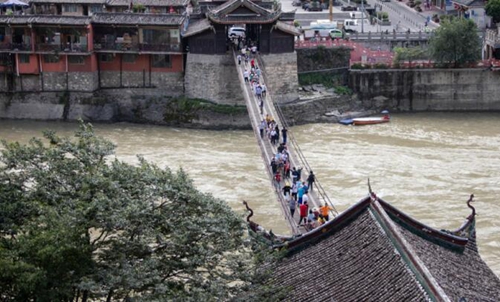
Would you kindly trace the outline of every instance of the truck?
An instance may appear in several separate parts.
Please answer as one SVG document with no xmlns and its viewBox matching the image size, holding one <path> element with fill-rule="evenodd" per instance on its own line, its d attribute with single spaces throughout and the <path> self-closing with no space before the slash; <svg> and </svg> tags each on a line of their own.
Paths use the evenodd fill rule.
<svg viewBox="0 0 500 302">
<path fill-rule="evenodd" d="M 331 22 L 331 21 L 327 19 L 325 20 L 318 20 L 314 22 L 311 22 L 309 26 L 303 27 L 304 32 L 304 36 L 306 39 L 313 38 L 318 36 L 322 38 L 331 37 L 332 30 L 337 30 L 342 29 L 342 22 L 336 21 Z"/>
<path fill-rule="evenodd" d="M 369 18 L 364 18 L 366 19 L 347 19 L 343 21 L 343 29 L 344 29 L 346 33 L 355 33 L 364 31 L 365 32 L 378 32 L 378 28 L 370 23 Z"/>
</svg>

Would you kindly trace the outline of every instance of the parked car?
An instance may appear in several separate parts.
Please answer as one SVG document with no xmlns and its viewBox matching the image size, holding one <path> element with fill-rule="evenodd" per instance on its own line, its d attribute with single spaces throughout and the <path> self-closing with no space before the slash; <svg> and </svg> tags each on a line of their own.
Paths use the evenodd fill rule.
<svg viewBox="0 0 500 302">
<path fill-rule="evenodd" d="M 332 40 L 339 39 L 343 39 L 345 36 L 345 34 L 343 30 L 339 29 L 333 29 L 329 30 L 329 35 Z"/>
<path fill-rule="evenodd" d="M 303 2 L 300 0 L 293 0 L 292 5 L 293 6 L 298 6 L 296 7 L 301 6 L 303 5 Z"/>
<path fill-rule="evenodd" d="M 305 9 L 307 11 L 321 11 L 324 9 L 321 7 L 321 3 L 318 1 L 314 1 L 309 3 L 308 4 Z"/>
<path fill-rule="evenodd" d="M 240 37 L 245 38 L 246 34 L 244 33 L 246 32 L 245 28 L 241 27 L 231 27 L 230 29 L 229 27 L 228 36 L 230 38 L 236 38 L 242 36 Z"/>
<path fill-rule="evenodd" d="M 353 6 L 349 6 L 351 5 L 347 6 L 342 6 L 341 9 L 343 11 L 357 11 L 357 7 Z"/>
</svg>

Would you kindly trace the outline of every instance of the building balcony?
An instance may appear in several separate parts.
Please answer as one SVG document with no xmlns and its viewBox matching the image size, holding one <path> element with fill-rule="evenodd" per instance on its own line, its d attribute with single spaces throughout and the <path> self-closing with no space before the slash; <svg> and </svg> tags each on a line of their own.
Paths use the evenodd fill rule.
<svg viewBox="0 0 500 302">
<path fill-rule="evenodd" d="M 36 50 L 42 52 L 86 52 L 88 51 L 88 47 L 86 44 L 74 43 L 59 44 L 51 43 L 39 43 L 41 44 L 36 44 Z"/>
<path fill-rule="evenodd" d="M 486 44 L 491 46 L 494 47 L 500 44 L 500 40 L 498 34 L 498 29 L 486 29 L 486 33 L 485 40 Z"/>
<path fill-rule="evenodd" d="M 116 42 L 114 43 L 95 43 L 93 48 L 97 51 L 101 50 L 104 51 L 135 52 L 176 52 L 180 51 L 180 44 L 157 44 L 135 43 L 120 43 Z"/>
<path fill-rule="evenodd" d="M 31 44 L 21 43 L 4 43 L 0 44 L 0 51 L 31 51 Z"/>
</svg>

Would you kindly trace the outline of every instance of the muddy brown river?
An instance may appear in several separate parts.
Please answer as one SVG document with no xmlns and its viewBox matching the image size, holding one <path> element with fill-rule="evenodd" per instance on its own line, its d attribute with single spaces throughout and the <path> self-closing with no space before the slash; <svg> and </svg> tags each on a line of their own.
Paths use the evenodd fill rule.
<svg viewBox="0 0 500 302">
<path fill-rule="evenodd" d="M 498 276 L 500 273 L 500 202 L 497 198 L 500 194 L 500 113 L 422 113 L 393 115 L 391 123 L 379 125 L 358 127 L 333 124 L 315 124 L 293 127 L 291 131 L 300 145 L 309 163 L 339 211 L 344 210 L 367 194 L 367 178 L 370 177 L 373 190 L 382 198 L 422 222 L 438 229 L 456 229 L 471 212 L 464 203 L 472 192 L 476 197 L 478 243 L 481 255 Z M 118 144 L 117 157 L 129 163 L 138 162 L 135 155 L 139 154 L 163 167 L 168 166 L 173 169 L 184 168 L 190 175 L 199 189 L 227 201 L 235 211 L 243 212 L 242 200 L 247 200 L 255 211 L 254 220 L 277 233 L 289 233 L 288 229 L 267 177 L 256 141 L 252 131 L 213 131 L 180 129 L 167 127 L 120 123 L 116 124 L 95 124 L 96 132 Z M 77 128 L 77 124 L 69 123 L 22 121 L 0 121 L 0 138 L 8 140 L 26 142 L 33 136 L 40 136 L 43 129 L 52 129 L 68 135 Z"/>
</svg>

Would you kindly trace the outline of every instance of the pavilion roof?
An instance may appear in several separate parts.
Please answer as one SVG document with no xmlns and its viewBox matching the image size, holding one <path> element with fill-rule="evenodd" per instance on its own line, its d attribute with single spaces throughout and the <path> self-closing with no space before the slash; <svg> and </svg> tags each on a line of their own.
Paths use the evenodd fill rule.
<svg viewBox="0 0 500 302">
<path fill-rule="evenodd" d="M 305 300 L 364 301 L 422 301 L 426 300 L 447 301 L 457 301 L 464 297 L 467 301 L 500 301 L 500 280 L 480 257 L 475 244 L 474 215 L 469 216 L 468 221 L 457 231 L 453 232 L 436 230 L 417 221 L 373 195 L 365 198 L 326 224 L 308 233 L 275 246 L 286 251 L 285 257 L 273 265 L 270 282 L 289 288 L 286 300 L 294 301 Z"/>
</svg>

